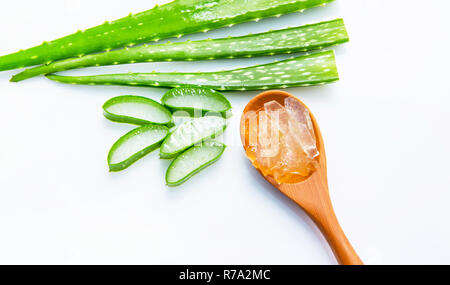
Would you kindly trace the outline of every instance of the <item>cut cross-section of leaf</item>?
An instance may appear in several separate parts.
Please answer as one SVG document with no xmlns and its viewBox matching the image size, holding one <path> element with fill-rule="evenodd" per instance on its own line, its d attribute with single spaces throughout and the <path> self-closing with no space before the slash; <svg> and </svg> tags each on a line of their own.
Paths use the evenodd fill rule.
<svg viewBox="0 0 450 285">
<path fill-rule="evenodd" d="M 224 118 L 216 116 L 204 116 L 206 117 L 192 119 L 181 124 L 172 131 L 167 137 L 162 144 L 160 152 L 160 158 L 167 159 L 174 158 L 183 151 L 198 143 L 215 137 L 221 134 L 226 129 L 227 123 Z"/>
<path fill-rule="evenodd" d="M 170 131 L 166 126 L 158 125 L 149 124 L 151 125 L 146 125 L 133 130 L 122 137 L 112 146 L 108 156 L 108 163 L 111 171 L 120 171 L 126 169 L 135 162 L 159 147 Z"/>
<path fill-rule="evenodd" d="M 171 123 L 172 119 L 171 112 L 161 104 L 151 99 L 144 97 L 127 95 L 113 98 L 106 102 L 103 107 L 105 117 L 112 121 L 138 125 L 155 124 L 165 125 Z"/>
<path fill-rule="evenodd" d="M 190 113 L 197 111 L 202 111 L 202 113 L 207 113 L 211 112 L 216 113 L 225 113 L 231 109 L 231 104 L 224 95 L 212 89 L 199 87 L 181 87 L 172 89 L 163 96 L 161 100 L 164 105 L 175 111 L 186 111 Z"/>
<path fill-rule="evenodd" d="M 166 182 L 168 186 L 176 186 L 182 184 L 194 175 L 215 162 L 222 156 L 226 148 L 225 144 L 215 141 L 207 141 L 200 145 L 191 148 L 181 154 L 172 162 L 167 171 L 166 176 Z"/>
</svg>

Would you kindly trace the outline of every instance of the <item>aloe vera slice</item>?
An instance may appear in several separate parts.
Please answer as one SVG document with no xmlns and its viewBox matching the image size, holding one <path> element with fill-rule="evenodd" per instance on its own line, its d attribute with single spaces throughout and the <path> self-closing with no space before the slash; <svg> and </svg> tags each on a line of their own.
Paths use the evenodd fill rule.
<svg viewBox="0 0 450 285">
<path fill-rule="evenodd" d="M 227 128 L 227 124 L 225 119 L 217 116 L 204 116 L 206 117 L 192 119 L 181 124 L 170 133 L 161 145 L 160 154 L 160 158 L 167 159 L 173 158 L 185 150 L 198 143 L 215 137 L 221 134 Z"/>
<path fill-rule="evenodd" d="M 172 116 L 170 111 L 162 105 L 151 99 L 145 97 L 126 95 L 113 98 L 107 101 L 103 106 L 105 117 L 112 121 L 124 123 L 128 123 L 137 125 L 154 124 L 158 124 L 165 125 L 171 123 L 172 119 Z"/>
<path fill-rule="evenodd" d="M 142 62 L 206 60 L 225 58 L 232 58 L 251 57 L 310 51 L 348 42 L 349 38 L 343 19 L 335 19 L 335 20 L 258 34 L 236 37 L 176 43 L 168 43 L 157 45 L 146 45 L 128 49 L 124 49 L 98 54 L 89 55 L 55 62 L 51 64 L 40 66 L 26 70 L 14 76 L 10 81 L 18 82 L 35 76 L 84 67 L 123 64 Z"/>
<path fill-rule="evenodd" d="M 133 45 L 161 39 L 210 30 L 240 23 L 294 12 L 323 5 L 334 0 L 253 0 L 249 1 L 237 0 L 177 0 L 160 6 L 156 5 L 153 9 L 137 14 L 131 14 L 127 17 L 85 30 L 50 42 L 46 42 L 38 46 L 0 57 L 0 71 L 35 65 L 101 51 L 107 51 L 115 48 Z"/>
<path fill-rule="evenodd" d="M 171 163 L 166 173 L 166 182 L 168 186 L 177 186 L 185 182 L 194 175 L 217 161 L 222 155 L 226 149 L 225 145 L 216 141 L 207 141 L 200 145 L 192 147 L 181 154 Z"/>
<path fill-rule="evenodd" d="M 160 125 L 151 125 L 146 125 L 133 130 L 122 137 L 112 146 L 108 156 L 108 162 L 110 170 L 115 172 L 123 170 L 127 168 L 135 162 L 159 147 L 170 131 L 167 127 Z"/>
<path fill-rule="evenodd" d="M 217 90 L 238 90 L 242 91 L 249 90 L 264 90 L 272 88 L 283 88 L 303 86 L 320 85 L 337 81 L 339 78 L 335 60 L 334 51 L 329 50 L 273 63 L 232 70 L 217 72 L 177 73 L 135 73 L 103 75 L 73 77 L 69 76 L 47 75 L 49 79 L 63 83 L 74 84 L 103 85 L 122 85 L 156 87 L 185 87 L 196 86 L 205 87 Z"/>
<path fill-rule="evenodd" d="M 218 113 L 224 113 L 228 111 L 232 108 L 231 104 L 224 95 L 212 89 L 199 87 L 182 87 L 169 90 L 162 98 L 161 100 L 164 105 L 175 111 L 186 111 L 192 114 L 195 110 L 199 110 L 205 113 L 213 112 Z"/>
</svg>

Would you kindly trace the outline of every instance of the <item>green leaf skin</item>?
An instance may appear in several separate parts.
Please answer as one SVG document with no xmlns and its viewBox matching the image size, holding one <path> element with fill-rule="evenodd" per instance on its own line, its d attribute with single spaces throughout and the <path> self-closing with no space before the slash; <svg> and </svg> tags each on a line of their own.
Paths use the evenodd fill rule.
<svg viewBox="0 0 450 285">
<path fill-rule="evenodd" d="M 115 97 L 109 100 L 103 105 L 104 115 L 109 120 L 116 122 L 133 124 L 138 125 L 155 124 L 166 125 L 172 123 L 172 115 L 169 110 L 159 103 L 149 98 L 137 96 L 126 95 L 124 96 Z"/>
<path fill-rule="evenodd" d="M 60 61 L 26 70 L 14 76 L 10 81 L 18 82 L 35 76 L 84 67 L 123 64 L 142 62 L 177 61 L 210 60 L 214 59 L 251 57 L 310 51 L 344 43 L 350 41 L 342 18 L 335 20 L 259 34 L 218 39 L 211 39 L 191 42 L 169 43 L 158 45 L 146 45 L 128 49 L 123 49 L 99 54 L 89 55 L 77 58 Z"/>
<path fill-rule="evenodd" d="M 233 70 L 217 72 L 179 73 L 134 73 L 72 77 L 68 76 L 46 75 L 50 79 L 61 83 L 76 84 L 99 85 L 122 85 L 156 87 L 185 87 L 196 86 L 209 88 L 221 91 L 228 91 L 237 90 L 241 91 L 252 90 L 264 90 L 276 88 L 283 88 L 305 86 L 320 85 L 337 81 L 339 78 L 333 51 L 325 51 L 282 61 Z"/>
<path fill-rule="evenodd" d="M 108 164 L 111 172 L 121 171 L 127 168 L 140 159 L 158 148 L 169 133 L 169 129 L 167 127 L 160 125 L 151 125 L 146 125 L 133 130 L 122 137 L 113 145 L 108 155 Z"/>
<path fill-rule="evenodd" d="M 107 22 L 102 25 L 49 42 L 45 42 L 39 46 L 0 57 L 0 71 L 19 68 L 46 63 L 54 61 L 101 51 L 138 44 L 161 39 L 215 29 L 231 25 L 289 13 L 323 5 L 334 0 L 254 0 L 250 1 L 236 0 L 177 0 L 164 5 L 157 6 L 150 10 L 123 18 L 112 22 Z"/>
<path fill-rule="evenodd" d="M 192 147 L 178 156 L 170 165 L 166 173 L 166 182 L 168 186 L 177 186 L 183 183 L 202 170 L 219 160 L 226 148 L 225 144 L 215 141 L 208 141 L 200 145 Z"/>
<path fill-rule="evenodd" d="M 187 113 L 195 115 L 195 111 L 201 111 L 201 114 L 214 113 L 226 114 L 232 108 L 231 104 L 225 96 L 218 92 L 209 88 L 195 87 L 181 87 L 172 89 L 165 93 L 161 100 L 163 104 L 175 112 L 178 111 L 186 111 Z"/>
<path fill-rule="evenodd" d="M 196 118 L 185 122 L 176 127 L 167 137 L 161 145 L 160 156 L 163 159 L 170 159 L 175 157 L 185 150 L 197 144 L 215 137 L 223 133 L 227 127 L 227 123 L 225 119 L 217 116 L 207 116 L 200 118 Z"/>
</svg>

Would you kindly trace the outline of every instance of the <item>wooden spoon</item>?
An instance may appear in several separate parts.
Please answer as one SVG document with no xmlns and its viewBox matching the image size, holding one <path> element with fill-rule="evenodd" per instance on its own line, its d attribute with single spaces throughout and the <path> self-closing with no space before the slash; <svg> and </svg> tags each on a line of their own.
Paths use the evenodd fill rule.
<svg viewBox="0 0 450 285">
<path fill-rule="evenodd" d="M 326 238 L 340 265 L 364 265 L 348 240 L 339 224 L 333 209 L 329 194 L 327 176 L 326 158 L 324 145 L 322 136 L 316 120 L 310 111 L 317 139 L 317 145 L 320 155 L 318 159 L 319 165 L 312 175 L 305 180 L 294 184 L 278 183 L 270 176 L 264 177 L 268 181 L 302 208 L 312 219 Z M 241 138 L 246 152 L 249 147 L 248 130 L 245 129 L 249 126 L 246 114 L 251 111 L 256 112 L 262 109 L 265 103 L 274 100 L 283 105 L 286 97 L 293 97 L 306 107 L 298 98 L 286 92 L 280 91 L 269 91 L 258 95 L 249 102 L 244 111 L 241 121 Z M 258 169 L 258 165 L 253 165 Z"/>
</svg>

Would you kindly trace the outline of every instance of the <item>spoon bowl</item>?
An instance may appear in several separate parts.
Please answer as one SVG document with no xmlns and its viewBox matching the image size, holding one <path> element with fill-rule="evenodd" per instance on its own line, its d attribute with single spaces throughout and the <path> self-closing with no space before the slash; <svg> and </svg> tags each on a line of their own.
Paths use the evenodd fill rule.
<svg viewBox="0 0 450 285">
<path fill-rule="evenodd" d="M 289 183 L 279 183 L 271 176 L 262 176 L 267 180 L 277 189 L 292 200 L 306 212 L 316 224 L 327 240 L 339 264 L 346 265 L 364 265 L 353 248 L 340 226 L 333 209 L 328 190 L 327 170 L 325 150 L 323 139 L 317 122 L 314 116 L 307 106 L 293 95 L 282 91 L 268 91 L 258 95 L 252 99 L 244 109 L 240 129 L 242 142 L 246 153 L 250 147 L 249 140 L 249 129 L 248 116 L 249 112 L 257 112 L 263 108 L 265 103 L 275 100 L 283 106 L 285 98 L 290 97 L 294 98 L 309 110 L 316 137 L 318 150 L 320 154 L 318 158 L 318 165 L 316 169 L 310 176 L 299 182 Z M 252 164 L 262 174 L 256 161 Z"/>
</svg>

